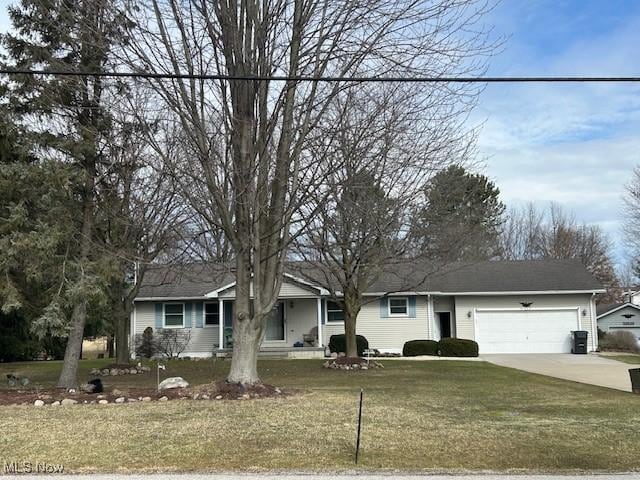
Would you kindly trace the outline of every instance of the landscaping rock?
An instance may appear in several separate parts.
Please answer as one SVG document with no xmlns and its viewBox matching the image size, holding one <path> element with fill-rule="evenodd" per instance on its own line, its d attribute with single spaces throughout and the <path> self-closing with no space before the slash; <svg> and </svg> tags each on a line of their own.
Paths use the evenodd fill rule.
<svg viewBox="0 0 640 480">
<path fill-rule="evenodd" d="M 129 403 L 134 403 L 138 402 L 138 400 L 134 398 L 128 398 L 127 401 Z"/>
<path fill-rule="evenodd" d="M 124 403 L 125 402 L 125 398 L 123 397 L 119 397 L 117 398 L 116 398 L 114 402 L 120 404 L 120 403 Z"/>
<path fill-rule="evenodd" d="M 210 396 L 206 394 L 203 394 L 200 398 L 203 400 L 209 400 L 210 398 Z"/>
<path fill-rule="evenodd" d="M 34 401 L 34 406 L 39 407 L 41 407 L 45 405 L 45 402 L 42 400 L 38 399 Z"/>
<path fill-rule="evenodd" d="M 164 402 L 168 401 L 168 397 L 164 396 L 163 396 L 158 399 L 159 402 Z"/>
<path fill-rule="evenodd" d="M 109 403 L 107 399 L 100 399 L 99 401 L 98 399 L 98 404 L 105 405 L 103 404 L 107 404 Z"/>
<path fill-rule="evenodd" d="M 221 400 L 223 398 L 222 395 L 218 395 L 214 398 L 217 400 Z"/>
<path fill-rule="evenodd" d="M 109 371 L 109 375 L 114 376 L 115 376 L 119 375 L 119 370 L 115 368 L 114 368 Z"/>
<path fill-rule="evenodd" d="M 117 397 L 122 396 L 123 396 L 123 392 L 117 389 L 113 389 L 112 391 L 112 395 Z"/>
<path fill-rule="evenodd" d="M 176 388 L 185 388 L 189 386 L 189 383 L 185 381 L 182 377 L 170 377 L 160 382 L 158 389 L 161 390 Z"/>
<path fill-rule="evenodd" d="M 55 401 L 50 405 L 55 406 L 60 406 L 61 402 L 60 404 L 60 401 Z"/>
<path fill-rule="evenodd" d="M 77 404 L 77 401 L 74 399 L 66 398 L 61 401 L 61 405 L 65 406 L 66 405 L 72 405 Z"/>
<path fill-rule="evenodd" d="M 108 376 L 110 372 L 110 370 L 108 369 L 105 369 L 101 370 L 101 375 L 106 376 Z"/>
<path fill-rule="evenodd" d="M 143 402 L 150 402 L 152 400 L 151 397 L 147 396 L 146 397 L 142 397 L 141 400 Z"/>
</svg>

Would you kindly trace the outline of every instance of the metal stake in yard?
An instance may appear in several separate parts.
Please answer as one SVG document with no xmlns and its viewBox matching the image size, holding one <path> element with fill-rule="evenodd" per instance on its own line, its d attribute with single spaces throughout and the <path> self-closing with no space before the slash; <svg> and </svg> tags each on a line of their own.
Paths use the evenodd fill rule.
<svg viewBox="0 0 640 480">
<path fill-rule="evenodd" d="M 363 389 L 361 388 L 360 392 L 359 407 L 357 427 L 356 449 L 355 454 L 355 464 L 358 464 L 360 444 L 361 434 L 362 413 L 363 399 Z"/>
</svg>

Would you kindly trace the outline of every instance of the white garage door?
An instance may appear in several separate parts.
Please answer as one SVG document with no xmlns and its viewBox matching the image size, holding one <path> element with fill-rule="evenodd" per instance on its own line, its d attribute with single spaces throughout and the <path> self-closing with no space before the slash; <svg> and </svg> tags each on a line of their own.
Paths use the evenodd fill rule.
<svg viewBox="0 0 640 480">
<path fill-rule="evenodd" d="M 476 340 L 479 345 L 480 353 L 569 353 L 571 349 L 571 331 L 579 329 L 578 320 L 579 310 L 575 309 L 545 310 L 530 309 L 526 310 L 500 310 L 480 309 L 476 310 Z"/>
</svg>

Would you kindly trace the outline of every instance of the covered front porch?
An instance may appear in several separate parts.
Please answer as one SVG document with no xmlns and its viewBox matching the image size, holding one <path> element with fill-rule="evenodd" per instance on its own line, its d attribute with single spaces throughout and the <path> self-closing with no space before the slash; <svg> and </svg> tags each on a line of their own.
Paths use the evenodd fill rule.
<svg viewBox="0 0 640 480">
<path fill-rule="evenodd" d="M 322 331 L 324 322 L 322 318 L 324 314 L 323 301 L 321 297 L 289 297 L 291 298 L 280 298 L 267 322 L 265 336 L 261 348 L 261 356 L 282 356 L 294 358 L 324 356 L 324 348 Z M 218 356 L 225 356 L 231 354 L 233 347 L 233 334 L 234 300 L 221 298 L 220 303 L 222 309 L 223 327 L 218 329 L 218 342 L 214 353 Z"/>
</svg>

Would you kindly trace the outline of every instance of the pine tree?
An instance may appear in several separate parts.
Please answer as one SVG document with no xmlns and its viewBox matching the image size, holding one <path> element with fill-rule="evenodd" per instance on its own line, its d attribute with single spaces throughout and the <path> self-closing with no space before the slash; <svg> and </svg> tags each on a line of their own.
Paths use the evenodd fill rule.
<svg viewBox="0 0 640 480">
<path fill-rule="evenodd" d="M 504 204 L 499 200 L 499 189 L 486 176 L 469 172 L 461 166 L 454 165 L 436 174 L 428 185 L 426 192 L 426 205 L 422 211 L 417 213 L 414 231 L 420 252 L 429 258 L 441 262 L 470 261 L 490 259 L 496 254 L 499 234 L 499 228 L 505 208 Z"/>
<path fill-rule="evenodd" d="M 100 294 L 101 286 L 94 243 L 96 199 L 96 181 L 102 169 L 108 165 L 108 158 L 104 158 L 101 148 L 111 131 L 110 102 L 119 91 L 102 78 L 88 73 L 82 76 L 35 76 L 27 75 L 11 77 L 15 84 L 10 94 L 12 107 L 21 115 L 21 123 L 28 127 L 43 157 L 63 162 L 72 172 L 76 180 L 72 194 L 79 204 L 79 215 L 71 220 L 73 232 L 65 261 L 64 295 L 72 307 L 64 365 L 58 383 L 59 387 L 70 388 L 75 386 L 77 368 L 90 299 Z M 67 71 L 92 72 L 104 72 L 114 68 L 111 61 L 112 50 L 122 41 L 124 20 L 113 0 L 23 0 L 8 11 L 14 31 L 0 38 L 10 65 L 22 69 L 36 68 Z M 58 295 L 53 295 L 41 318 L 46 322 L 56 324 L 65 313 Z"/>
</svg>

